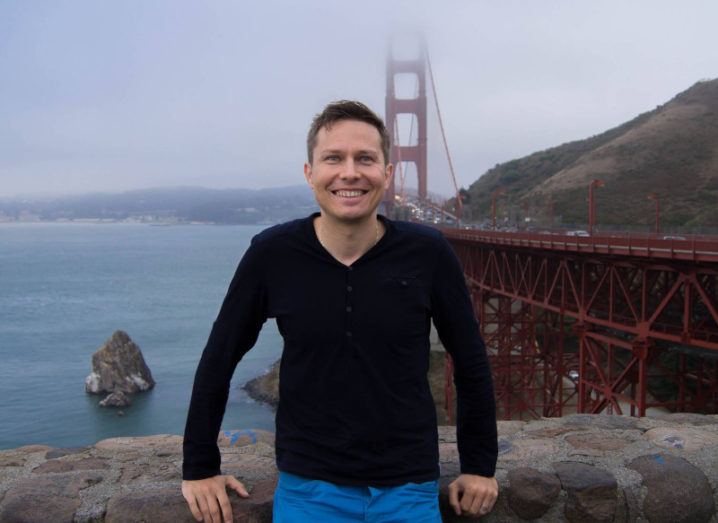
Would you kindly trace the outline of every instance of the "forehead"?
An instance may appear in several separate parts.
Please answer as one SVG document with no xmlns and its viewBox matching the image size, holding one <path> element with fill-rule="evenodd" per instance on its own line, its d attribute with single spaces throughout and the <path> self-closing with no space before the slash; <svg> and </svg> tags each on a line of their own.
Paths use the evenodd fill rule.
<svg viewBox="0 0 718 523">
<path fill-rule="evenodd" d="M 353 120 L 340 120 L 332 123 L 329 127 L 325 126 L 320 129 L 317 135 L 315 150 L 320 150 L 340 148 L 360 148 L 365 150 L 370 149 L 381 151 L 381 137 L 379 131 L 372 125 L 363 121 Z"/>
</svg>

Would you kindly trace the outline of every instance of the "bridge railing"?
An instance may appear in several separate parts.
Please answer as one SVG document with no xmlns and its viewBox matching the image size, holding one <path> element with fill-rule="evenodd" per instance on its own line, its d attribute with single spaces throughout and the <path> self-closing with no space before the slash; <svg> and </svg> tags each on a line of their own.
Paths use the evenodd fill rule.
<svg viewBox="0 0 718 523">
<path fill-rule="evenodd" d="M 578 235 L 530 232 L 514 232 L 451 228 L 440 228 L 446 237 L 459 240 L 476 241 L 526 248 L 583 253 L 596 253 L 649 258 L 688 260 L 698 262 L 718 262 L 718 238 L 694 237 L 688 238 L 677 236 L 653 237 L 643 234 L 634 236 L 617 234 Z"/>
</svg>

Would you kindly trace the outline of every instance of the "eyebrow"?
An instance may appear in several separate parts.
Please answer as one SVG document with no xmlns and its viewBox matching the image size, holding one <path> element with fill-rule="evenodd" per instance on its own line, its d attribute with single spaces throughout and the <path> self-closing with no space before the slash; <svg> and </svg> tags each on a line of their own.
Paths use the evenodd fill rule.
<svg viewBox="0 0 718 523">
<path fill-rule="evenodd" d="M 320 152 L 321 155 L 330 154 L 344 154 L 345 151 L 340 149 L 325 149 Z M 378 155 L 379 151 L 371 149 L 363 149 L 356 152 L 355 154 L 361 155 L 362 154 Z"/>
</svg>

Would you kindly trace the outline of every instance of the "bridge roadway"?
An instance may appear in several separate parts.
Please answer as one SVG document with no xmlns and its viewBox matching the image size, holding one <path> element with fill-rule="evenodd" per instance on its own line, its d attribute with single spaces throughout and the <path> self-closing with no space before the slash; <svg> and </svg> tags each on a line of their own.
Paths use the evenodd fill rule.
<svg viewBox="0 0 718 523">
<path fill-rule="evenodd" d="M 586 236 L 441 228 L 462 263 L 492 362 L 500 414 L 505 419 L 561 415 L 567 411 L 643 414 L 650 408 L 711 413 L 718 412 L 718 238 L 634 236 L 613 233 Z"/>
<path fill-rule="evenodd" d="M 600 254 L 658 259 L 688 260 L 698 262 L 718 262 L 718 238 L 702 237 L 687 237 L 655 235 L 634 235 L 618 233 L 610 233 L 587 236 L 572 236 L 558 233 L 510 232 L 486 230 L 442 228 L 442 232 L 449 238 L 458 240 L 475 241 L 524 248 L 547 249 L 553 251 Z"/>
</svg>

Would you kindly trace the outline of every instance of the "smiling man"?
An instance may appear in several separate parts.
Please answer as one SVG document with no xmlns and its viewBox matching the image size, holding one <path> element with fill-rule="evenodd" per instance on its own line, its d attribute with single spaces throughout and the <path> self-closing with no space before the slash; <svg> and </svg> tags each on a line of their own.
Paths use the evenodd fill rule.
<svg viewBox="0 0 718 523">
<path fill-rule="evenodd" d="M 276 456 L 280 476 L 274 500 L 274 522 L 305 522 L 310 521 L 441 522 L 438 505 L 438 440 L 434 405 L 427 378 L 431 320 L 454 361 L 457 393 L 457 435 L 461 474 L 449 487 L 450 502 L 457 514 L 481 515 L 491 511 L 499 491 L 494 475 L 497 452 L 495 409 L 489 364 L 459 262 L 441 233 L 427 226 L 389 220 L 376 212 L 392 179 L 393 167 L 388 161 L 389 140 L 382 120 L 364 105 L 350 100 L 331 103 L 313 121 L 307 140 L 308 161 L 304 167 L 305 177 L 315 194 L 321 212 L 267 229 L 254 237 L 234 276 L 197 368 L 185 433 L 182 491 L 197 521 L 231 521 L 231 509 L 225 488 L 233 488 L 241 497 L 249 496 L 243 485 L 232 476 L 222 475 L 216 440 L 226 404 L 230 379 L 239 360 L 253 345 L 266 318 L 275 318 L 284 343 L 280 372 L 280 397 L 276 420 Z"/>
</svg>

